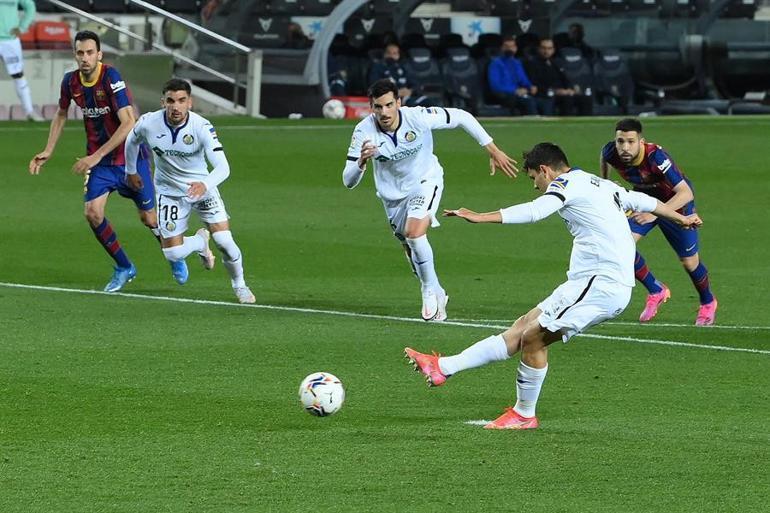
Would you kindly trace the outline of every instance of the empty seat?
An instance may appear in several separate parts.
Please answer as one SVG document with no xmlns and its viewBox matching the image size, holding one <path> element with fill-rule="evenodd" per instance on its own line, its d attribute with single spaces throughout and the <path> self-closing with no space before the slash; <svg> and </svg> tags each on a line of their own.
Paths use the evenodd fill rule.
<svg viewBox="0 0 770 513">
<path fill-rule="evenodd" d="M 433 58 L 428 48 L 412 48 L 409 52 L 406 66 L 415 80 L 422 88 L 424 93 L 428 96 L 441 101 L 443 96 L 443 82 L 439 65 L 437 60 Z"/>
<path fill-rule="evenodd" d="M 72 46 L 72 39 L 69 24 L 65 22 L 45 21 L 40 21 L 35 24 L 35 38 L 37 42 L 37 47 L 41 49 L 70 49 Z"/>
<path fill-rule="evenodd" d="M 626 62 L 618 51 L 606 48 L 596 62 L 594 72 L 597 90 L 597 103 L 606 106 L 617 106 L 617 112 L 607 112 L 611 114 L 627 114 L 629 104 L 634 95 L 634 83 Z"/>
<path fill-rule="evenodd" d="M 477 65 L 468 48 L 463 47 L 448 48 L 446 58 L 442 61 L 441 68 L 445 83 L 445 91 L 448 102 L 448 106 L 466 109 L 476 115 L 481 97 L 481 81 Z"/>
</svg>

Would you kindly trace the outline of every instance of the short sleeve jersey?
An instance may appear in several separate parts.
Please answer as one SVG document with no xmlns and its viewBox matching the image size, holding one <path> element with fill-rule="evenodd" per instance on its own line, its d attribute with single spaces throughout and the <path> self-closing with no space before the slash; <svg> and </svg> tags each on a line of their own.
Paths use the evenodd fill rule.
<svg viewBox="0 0 770 513">
<path fill-rule="evenodd" d="M 370 140 L 377 148 L 377 153 L 373 160 L 375 188 L 379 197 L 387 201 L 396 201 L 404 199 L 420 186 L 421 182 L 427 179 L 442 179 L 443 170 L 433 151 L 433 144 L 432 130 L 450 128 L 450 112 L 445 108 L 400 107 L 399 125 L 393 133 L 383 132 L 372 113 L 356 125 L 347 154 L 348 160 L 355 161 L 360 157 L 362 146 L 365 141 Z"/>
<path fill-rule="evenodd" d="M 87 140 L 86 151 L 89 156 L 107 142 L 120 126 L 118 111 L 125 107 L 131 107 L 132 101 L 130 91 L 116 68 L 106 64 L 100 64 L 100 68 L 93 82 L 84 82 L 81 73 L 76 70 L 65 74 L 61 84 L 59 107 L 64 110 L 68 109 L 71 102 L 75 103 L 82 111 Z M 125 165 L 124 145 L 120 144 L 100 161 L 98 165 Z M 139 158 L 147 158 L 143 151 Z"/>
<path fill-rule="evenodd" d="M 207 119 L 190 110 L 187 120 L 182 125 L 175 127 L 168 124 L 164 109 L 142 115 L 133 129 L 134 136 L 148 145 L 154 154 L 155 172 L 154 181 L 158 194 L 173 196 L 185 196 L 191 183 L 207 177 L 209 173 L 206 156 L 209 152 L 224 151 L 214 127 Z"/>
<path fill-rule="evenodd" d="M 614 141 L 610 141 L 602 149 L 602 159 L 616 169 L 623 179 L 632 184 L 634 190 L 648 194 L 664 202 L 668 201 L 675 195 L 674 187 L 683 180 L 692 188 L 692 184 L 663 148 L 653 143 L 643 143 L 644 156 L 639 165 L 630 165 L 623 162 L 617 152 Z M 692 205 L 688 205 L 683 208 L 689 211 Z"/>
</svg>

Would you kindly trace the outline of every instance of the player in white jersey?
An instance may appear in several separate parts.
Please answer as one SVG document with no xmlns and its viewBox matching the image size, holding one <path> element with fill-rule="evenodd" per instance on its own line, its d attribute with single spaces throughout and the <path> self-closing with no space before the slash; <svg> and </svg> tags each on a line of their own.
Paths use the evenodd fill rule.
<svg viewBox="0 0 770 513">
<path fill-rule="evenodd" d="M 14 80 L 17 95 L 28 119 L 32 121 L 43 121 L 42 117 L 33 108 L 29 86 L 23 72 L 24 67 L 22 45 L 19 37 L 28 30 L 36 16 L 36 8 L 33 0 L 0 0 L 0 59 L 4 62 L 7 72 Z M 19 18 L 19 9 L 23 9 L 24 14 L 22 18 Z"/>
<path fill-rule="evenodd" d="M 451 108 L 437 108 L 401 107 L 397 86 L 389 79 L 381 79 L 369 88 L 369 98 L 373 113 L 356 125 L 347 155 L 347 162 L 343 172 L 343 181 L 346 187 L 353 188 L 360 183 L 369 160 L 373 160 L 373 172 L 377 196 L 382 200 L 391 229 L 402 244 L 414 272 L 421 282 L 422 302 L 422 318 L 427 321 L 442 321 L 447 318 L 446 311 L 447 295 L 440 283 L 435 270 L 433 251 L 426 234 L 429 227 L 438 225 L 436 215 L 443 190 L 443 170 L 433 152 L 432 130 L 461 127 L 486 149 L 490 157 L 490 170 L 493 175 L 498 168 L 511 177 L 516 177 L 515 162 L 496 146 L 489 135 L 472 115 L 463 110 Z"/>
<path fill-rule="evenodd" d="M 142 115 L 126 139 L 126 171 L 129 184 L 138 189 L 142 184 L 135 165 L 140 145 L 147 142 L 154 154 L 155 171 L 154 175 L 162 250 L 167 260 L 174 262 L 183 260 L 193 252 L 198 253 L 205 268 L 211 270 L 216 259 L 209 248 L 210 236 L 222 253 L 224 265 L 229 273 L 234 292 L 240 303 L 255 303 L 255 297 L 245 282 L 242 261 L 242 254 L 231 233 L 224 203 L 217 188 L 229 175 L 230 167 L 214 128 L 208 120 L 190 110 L 192 103 L 190 83 L 180 79 L 171 79 L 164 85 L 162 102 L 164 109 Z M 200 228 L 193 237 L 184 237 L 192 209 L 195 210 L 208 229 Z M 213 168 L 209 173 L 208 162 Z"/>
<path fill-rule="evenodd" d="M 459 354 L 450 357 L 422 354 L 410 348 L 405 349 L 406 358 L 426 376 L 429 386 L 441 386 L 452 374 L 496 361 L 504 361 L 521 350 L 521 356 L 516 379 L 517 400 L 514 408 L 508 408 L 500 417 L 486 425 L 486 429 L 532 429 L 538 427 L 535 407 L 547 370 L 547 346 L 558 340 L 566 341 L 590 327 L 617 316 L 627 307 L 634 284 L 634 264 L 635 244 L 625 216 L 625 211 L 648 212 L 670 219 L 684 227 L 694 228 L 702 224 L 697 215 L 683 216 L 651 196 L 626 190 L 611 182 L 569 166 L 567 158 L 559 147 L 551 143 L 540 143 L 525 155 L 524 169 L 543 195 L 531 202 L 480 214 L 464 208 L 444 211 L 445 215 L 461 217 L 473 223 L 534 223 L 558 211 L 574 238 L 567 281 L 500 335 L 491 336 L 472 345 Z"/>
</svg>

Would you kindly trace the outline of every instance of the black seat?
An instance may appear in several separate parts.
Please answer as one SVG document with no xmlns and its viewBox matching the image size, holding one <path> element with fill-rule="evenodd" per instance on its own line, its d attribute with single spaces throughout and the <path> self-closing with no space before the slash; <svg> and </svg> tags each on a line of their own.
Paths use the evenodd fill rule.
<svg viewBox="0 0 770 513">
<path fill-rule="evenodd" d="M 94 0 L 93 5 L 93 11 L 100 13 L 126 13 L 126 4 L 124 0 Z"/>
<path fill-rule="evenodd" d="M 439 65 L 436 59 L 431 55 L 429 48 L 412 48 L 408 54 L 408 60 L 406 65 L 413 78 L 420 86 L 424 94 L 436 100 L 440 103 L 443 101 L 443 81 Z"/>
<path fill-rule="evenodd" d="M 161 7 L 170 12 L 177 14 L 196 14 L 200 12 L 200 6 L 198 1 L 182 0 L 163 0 Z"/>
<path fill-rule="evenodd" d="M 627 65 L 620 53 L 616 50 L 606 49 L 595 63 L 595 73 L 597 88 L 597 103 L 603 106 L 612 106 L 617 107 L 617 112 L 607 112 L 611 114 L 627 114 L 629 104 L 634 95 L 634 83 Z"/>
<path fill-rule="evenodd" d="M 442 73 L 445 83 L 445 91 L 449 106 L 465 109 L 477 116 L 478 108 L 482 97 L 481 90 L 481 80 L 478 68 L 476 63 L 467 47 L 454 47 L 447 49 L 446 57 L 441 64 Z"/>
</svg>

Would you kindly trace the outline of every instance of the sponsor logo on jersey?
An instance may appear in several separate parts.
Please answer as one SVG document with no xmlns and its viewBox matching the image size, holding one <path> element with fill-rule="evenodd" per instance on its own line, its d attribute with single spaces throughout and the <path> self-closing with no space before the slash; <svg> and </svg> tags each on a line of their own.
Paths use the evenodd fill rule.
<svg viewBox="0 0 770 513">
<path fill-rule="evenodd" d="M 125 81 L 119 81 L 114 83 L 110 83 L 110 86 L 113 92 L 118 92 L 126 88 L 126 86 Z"/>
<path fill-rule="evenodd" d="M 391 157 L 387 157 L 381 154 L 375 159 L 380 162 L 395 161 L 399 161 L 414 155 L 418 153 L 422 149 L 422 144 L 418 145 L 418 146 L 395 153 Z"/>
<path fill-rule="evenodd" d="M 182 139 L 182 140 L 185 144 L 189 145 L 193 144 L 194 140 L 194 137 L 190 134 L 185 134 Z"/>
<path fill-rule="evenodd" d="M 82 113 L 84 117 L 91 118 L 97 118 L 108 114 L 112 111 L 109 106 L 99 107 L 95 108 L 89 107 L 85 108 L 81 108 Z"/>
<path fill-rule="evenodd" d="M 412 142 L 416 139 L 417 136 L 415 132 L 413 131 L 408 131 L 405 135 L 405 137 L 406 141 L 411 143 Z"/>
</svg>

